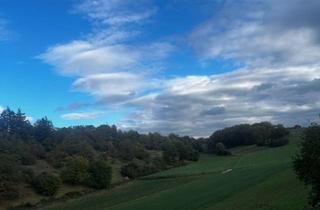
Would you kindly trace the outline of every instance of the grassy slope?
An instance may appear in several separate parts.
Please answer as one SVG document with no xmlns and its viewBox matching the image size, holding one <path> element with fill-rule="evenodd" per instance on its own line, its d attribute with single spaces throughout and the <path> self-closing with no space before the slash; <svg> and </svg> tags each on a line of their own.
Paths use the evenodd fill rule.
<svg viewBox="0 0 320 210">
<path fill-rule="evenodd" d="M 116 188 L 106 192 L 101 192 L 87 197 L 46 208 L 48 210 L 102 210 L 106 209 L 111 210 L 175 210 L 188 210 L 201 209 L 205 210 L 226 209 L 293 209 L 301 210 L 306 202 L 307 190 L 296 178 L 292 170 L 291 159 L 295 153 L 297 148 L 297 143 L 301 133 L 302 132 L 296 131 L 291 132 L 291 144 L 287 146 L 276 148 L 258 148 L 253 146 L 236 148 L 233 152 L 235 156 L 229 157 L 219 157 L 211 155 L 203 155 L 200 161 L 184 167 L 176 168 L 147 177 Z M 228 169 L 233 169 L 228 173 L 221 173 Z"/>
<path fill-rule="evenodd" d="M 17 206 L 26 203 L 36 203 L 43 199 L 47 199 L 47 197 L 38 194 L 33 190 L 31 186 L 30 186 L 26 184 L 19 186 L 23 195 L 21 198 L 11 201 L 4 202 L 0 203 L 0 210 L 2 210 L 6 209 L 11 206 Z M 25 166 L 25 168 L 34 169 L 32 170 L 38 173 L 36 174 L 39 174 L 43 172 L 48 172 L 57 175 L 59 175 L 59 171 L 53 168 L 49 164 L 42 160 L 38 160 L 36 164 L 31 166 Z M 111 165 L 113 169 L 112 180 L 112 184 L 118 184 L 124 181 L 124 180 L 120 173 L 120 169 L 122 165 L 121 161 L 115 160 L 109 165 Z M 73 186 L 65 184 L 63 184 L 61 188 L 59 190 L 56 196 L 57 197 L 61 197 L 65 195 L 66 193 L 71 192 L 79 192 L 91 189 L 84 186 Z"/>
</svg>

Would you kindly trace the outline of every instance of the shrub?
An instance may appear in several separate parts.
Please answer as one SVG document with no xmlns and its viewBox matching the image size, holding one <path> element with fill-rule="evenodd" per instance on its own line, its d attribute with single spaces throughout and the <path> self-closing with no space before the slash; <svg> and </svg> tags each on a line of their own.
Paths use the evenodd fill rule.
<svg viewBox="0 0 320 210">
<path fill-rule="evenodd" d="M 145 151 L 145 150 L 141 148 L 137 148 L 136 150 L 135 148 L 134 155 L 137 159 L 144 160 L 148 159 L 150 157 L 149 153 Z"/>
<path fill-rule="evenodd" d="M 179 158 L 179 153 L 177 149 L 174 145 L 175 144 L 168 144 L 165 148 L 164 147 L 163 158 L 166 163 L 170 165 L 172 165 L 176 164 Z"/>
<path fill-rule="evenodd" d="M 55 195 L 61 185 L 61 180 L 59 177 L 52 175 L 49 174 L 45 172 L 44 172 L 37 176 L 36 176 L 33 182 L 33 186 L 36 191 L 40 194 L 47 196 L 51 196 Z"/>
<path fill-rule="evenodd" d="M 136 163 L 132 162 L 128 164 L 121 167 L 121 171 L 120 171 L 122 176 L 131 178 L 135 178 L 139 176 L 139 167 Z"/>
<path fill-rule="evenodd" d="M 32 183 L 34 179 L 35 175 L 33 170 L 28 168 L 23 168 L 21 171 L 21 178 L 22 178 L 24 182 L 31 184 L 32 184 Z"/>
<path fill-rule="evenodd" d="M 65 159 L 65 166 L 63 170 L 62 171 L 61 176 L 63 181 L 70 184 L 80 184 L 84 182 L 87 176 L 87 171 L 89 167 L 89 161 L 85 158 L 81 156 L 70 156 Z"/>
<path fill-rule="evenodd" d="M 160 170 L 166 169 L 166 164 L 163 159 L 164 158 L 159 157 L 155 157 L 151 159 L 151 163 L 157 168 L 157 170 L 161 171 Z"/>
<path fill-rule="evenodd" d="M 223 143 L 217 143 L 216 146 L 216 150 L 215 150 L 217 155 L 225 156 L 227 155 L 231 155 L 231 153 L 225 149 L 225 147 Z"/>
<path fill-rule="evenodd" d="M 20 194 L 18 190 L 13 186 L 14 184 L 10 182 L 1 182 L 0 185 L 0 201 L 3 200 L 12 200 L 16 199 L 20 197 Z"/>
<path fill-rule="evenodd" d="M 111 183 L 112 175 L 112 168 L 104 161 L 96 161 L 91 163 L 89 169 L 88 168 L 88 173 L 87 182 L 88 186 L 98 189 L 103 189 L 108 188 Z"/>
<path fill-rule="evenodd" d="M 16 172 L 19 172 L 17 163 L 15 159 L 12 155 L 8 155 L 2 154 L 0 152 L 0 200 L 4 199 L 5 200 L 11 200 L 19 197 L 19 193 L 15 186 L 15 183 L 18 183 L 20 178 L 19 176 L 20 174 Z"/>
<path fill-rule="evenodd" d="M 269 145 L 271 147 L 276 147 L 285 145 L 289 143 L 289 139 L 286 137 L 280 137 L 282 138 L 275 139 L 271 139 Z"/>
<path fill-rule="evenodd" d="M 194 161 L 198 161 L 199 159 L 199 152 L 195 151 L 193 151 L 189 153 L 187 160 Z"/>
<path fill-rule="evenodd" d="M 128 177 L 133 179 L 138 177 L 148 175 L 156 172 L 160 170 L 157 167 L 150 163 L 140 164 L 133 162 L 132 162 L 126 165 L 121 168 L 121 172 L 122 176 Z"/>
<path fill-rule="evenodd" d="M 22 165 L 34 165 L 36 163 L 36 159 L 31 153 L 27 152 L 22 152 L 24 153 L 20 154 L 20 161 Z"/>
</svg>

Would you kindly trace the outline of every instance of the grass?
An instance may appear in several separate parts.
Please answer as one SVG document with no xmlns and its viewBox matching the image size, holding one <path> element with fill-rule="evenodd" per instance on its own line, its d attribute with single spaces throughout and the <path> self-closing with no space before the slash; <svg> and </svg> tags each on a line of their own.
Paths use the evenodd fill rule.
<svg viewBox="0 0 320 210">
<path fill-rule="evenodd" d="M 112 184 L 115 184 L 120 183 L 124 181 L 124 179 L 121 174 L 120 171 L 122 165 L 123 164 L 118 161 L 116 161 L 110 164 L 112 168 Z"/>
<path fill-rule="evenodd" d="M 183 167 L 175 168 L 146 177 L 118 187 L 108 191 L 104 191 L 97 193 L 78 199 L 44 208 L 46 210 L 158 210 L 206 210 L 259 209 L 278 209 L 299 210 L 303 208 L 307 202 L 307 193 L 308 189 L 300 182 L 296 178 L 292 169 L 292 156 L 297 152 L 297 145 L 301 136 L 301 131 L 293 130 L 290 135 L 291 143 L 286 146 L 275 148 L 267 148 L 251 146 L 235 148 L 232 151 L 234 155 L 230 157 L 220 157 L 212 155 L 202 155 L 200 161 Z M 222 173 L 228 169 L 233 169 L 226 173 Z"/>
</svg>

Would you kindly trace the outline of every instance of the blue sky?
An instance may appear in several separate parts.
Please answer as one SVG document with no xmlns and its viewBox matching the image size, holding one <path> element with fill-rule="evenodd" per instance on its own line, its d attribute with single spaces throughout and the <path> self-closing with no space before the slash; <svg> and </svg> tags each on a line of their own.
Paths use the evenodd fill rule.
<svg viewBox="0 0 320 210">
<path fill-rule="evenodd" d="M 216 129 L 239 123 L 251 123 L 265 120 L 287 125 L 306 124 L 315 119 L 320 107 L 320 33 L 319 16 L 320 3 L 316 0 L 311 0 L 307 3 L 301 0 L 293 0 L 289 6 L 285 0 L 239 0 L 173 0 L 169 1 L 147 0 L 68 0 L 64 1 L 44 0 L 19 1 L 15 0 L 0 0 L 0 65 L 1 69 L 0 86 L 0 109 L 8 106 L 14 109 L 21 108 L 33 120 L 47 115 L 57 127 L 84 124 L 98 125 L 104 123 L 115 124 L 124 129 L 136 129 L 142 132 L 157 131 L 165 134 L 172 132 L 197 136 L 206 136 Z"/>
</svg>

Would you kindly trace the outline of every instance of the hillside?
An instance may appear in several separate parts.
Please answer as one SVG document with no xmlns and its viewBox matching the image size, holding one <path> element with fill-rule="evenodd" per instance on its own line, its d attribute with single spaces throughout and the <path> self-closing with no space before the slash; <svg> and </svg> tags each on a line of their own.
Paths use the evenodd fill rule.
<svg viewBox="0 0 320 210">
<path fill-rule="evenodd" d="M 307 188 L 300 182 L 296 178 L 292 169 L 292 156 L 296 153 L 298 144 L 301 138 L 302 134 L 301 130 L 290 130 L 290 144 L 282 147 L 272 148 L 251 146 L 237 147 L 232 150 L 233 156 L 224 157 L 212 155 L 201 155 L 200 160 L 183 167 L 176 168 L 141 178 L 108 191 L 104 191 L 64 203 L 56 204 L 49 207 L 41 208 L 45 210 L 145 210 L 161 210 L 165 209 L 170 210 L 186 210 L 201 209 L 205 210 L 256 209 L 278 209 L 299 210 L 303 208 L 307 202 Z"/>
</svg>

